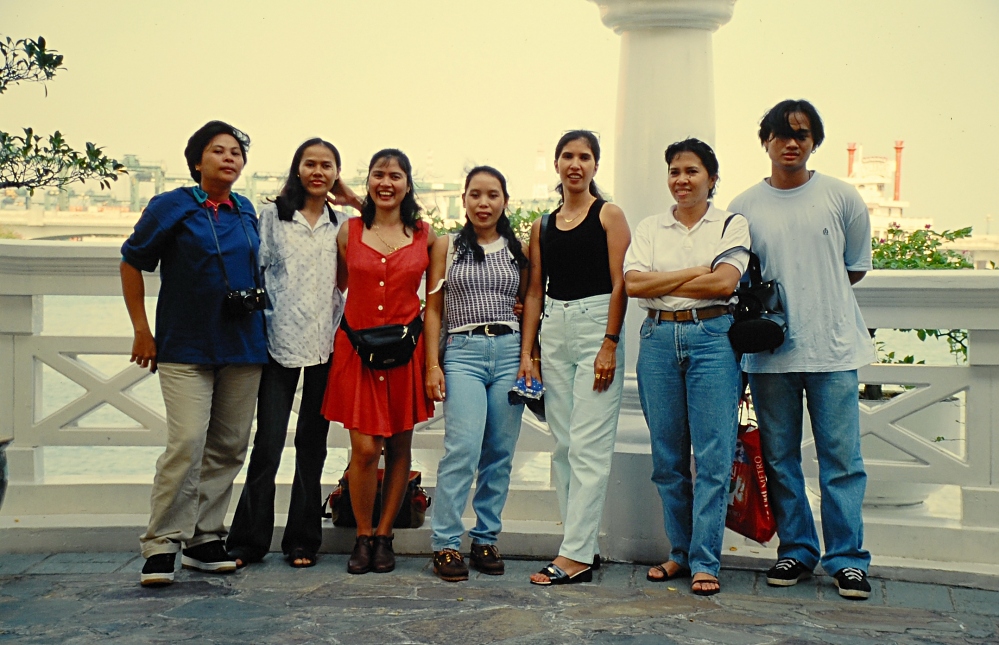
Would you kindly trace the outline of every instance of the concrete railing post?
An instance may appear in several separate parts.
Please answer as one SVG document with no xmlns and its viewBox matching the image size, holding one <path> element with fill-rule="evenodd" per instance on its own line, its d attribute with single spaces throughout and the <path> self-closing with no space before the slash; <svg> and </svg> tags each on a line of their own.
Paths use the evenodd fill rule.
<svg viewBox="0 0 999 645">
<path fill-rule="evenodd" d="M 6 468 L 0 468 L 0 487 L 5 487 L 8 475 L 12 481 L 31 482 L 39 480 L 42 476 L 42 452 L 39 446 L 21 445 L 16 442 L 15 421 L 15 408 L 27 402 L 15 400 L 14 385 L 16 377 L 26 377 L 15 373 L 15 358 L 18 336 L 38 335 L 42 330 L 42 319 L 43 296 L 31 295 L 0 295 L 0 451 L 6 450 Z"/>
</svg>

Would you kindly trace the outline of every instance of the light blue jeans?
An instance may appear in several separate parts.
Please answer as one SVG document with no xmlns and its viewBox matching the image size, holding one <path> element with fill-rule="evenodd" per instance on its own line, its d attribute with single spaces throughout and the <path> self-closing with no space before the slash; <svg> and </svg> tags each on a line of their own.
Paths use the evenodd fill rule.
<svg viewBox="0 0 999 645">
<path fill-rule="evenodd" d="M 610 295 L 600 295 L 572 301 L 547 300 L 541 332 L 542 376 L 546 388 L 545 407 L 547 422 L 556 442 L 552 458 L 555 483 L 565 535 L 558 555 L 588 564 L 599 551 L 598 536 L 614 449 L 622 394 L 625 352 L 623 335 L 617 349 L 617 372 L 609 389 L 603 392 L 594 392 L 594 362 L 606 332 Z"/>
<path fill-rule="evenodd" d="M 869 552 L 863 549 L 863 527 L 862 506 L 867 478 L 861 454 L 857 370 L 836 372 L 765 374 L 750 374 L 750 384 L 760 429 L 760 438 L 768 479 L 768 489 L 780 541 L 777 556 L 793 558 L 812 569 L 819 561 L 827 573 L 832 574 L 846 567 L 854 567 L 866 571 L 871 559 Z M 825 554 L 821 557 L 814 521 L 806 494 L 801 464 L 803 393 L 806 397 L 818 457 L 822 526 Z"/>
<path fill-rule="evenodd" d="M 637 371 L 640 400 L 650 430 L 653 467 L 652 480 L 656 485 L 663 503 L 665 529 L 671 543 L 670 559 L 693 572 L 718 576 L 728 499 L 728 493 L 738 427 L 738 406 L 741 372 L 727 335 L 732 322 L 731 316 L 727 315 L 702 321 L 676 323 L 646 318 L 641 327 Z M 696 480 L 692 481 L 690 461 L 692 447 L 696 467 Z"/>
<path fill-rule="evenodd" d="M 464 528 L 461 517 L 467 502 L 473 478 L 477 484 L 472 503 L 476 516 L 476 524 L 469 534 L 475 544 L 494 544 L 502 528 L 501 516 L 508 494 L 514 450 L 519 436 L 524 405 L 510 405 L 508 395 L 516 380 L 520 362 L 520 333 L 513 333 L 495 337 L 457 333 L 448 336 L 443 367 L 446 385 L 444 455 L 439 463 L 432 517 L 432 550 L 437 551 L 447 548 L 459 550 Z"/>
</svg>

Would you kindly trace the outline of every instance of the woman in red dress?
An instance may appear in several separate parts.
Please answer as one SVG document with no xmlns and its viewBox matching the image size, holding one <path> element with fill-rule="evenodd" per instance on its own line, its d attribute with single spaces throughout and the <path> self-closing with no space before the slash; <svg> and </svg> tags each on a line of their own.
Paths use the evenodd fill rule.
<svg viewBox="0 0 999 645">
<path fill-rule="evenodd" d="M 412 432 L 415 424 L 432 417 L 434 405 L 424 392 L 423 338 L 419 339 L 409 363 L 382 371 L 365 367 L 342 328 L 335 336 L 332 368 L 323 406 L 325 418 L 342 423 L 350 432 L 351 456 L 348 469 L 350 498 L 357 525 L 357 536 L 347 573 L 388 572 L 395 568 L 392 527 L 407 488 L 411 463 Z M 349 290 L 343 316 L 351 328 L 357 330 L 392 324 L 407 324 L 420 314 L 419 288 L 429 264 L 429 250 L 437 236 L 419 217 L 420 208 L 413 193 L 412 166 L 407 156 L 397 149 L 384 149 L 374 155 L 369 165 L 366 195 L 360 217 L 348 221 L 338 233 L 338 287 Z M 385 472 L 382 488 L 382 512 L 377 526 L 372 526 L 379 457 L 385 449 Z"/>
</svg>

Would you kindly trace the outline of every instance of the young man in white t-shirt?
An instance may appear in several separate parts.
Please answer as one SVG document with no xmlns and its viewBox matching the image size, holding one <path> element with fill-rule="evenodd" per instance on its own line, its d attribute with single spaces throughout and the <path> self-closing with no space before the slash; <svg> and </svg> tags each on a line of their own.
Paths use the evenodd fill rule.
<svg viewBox="0 0 999 645">
<path fill-rule="evenodd" d="M 863 521 L 861 508 L 867 481 L 860 446 L 858 368 L 875 360 L 873 346 L 852 289 L 872 267 L 869 212 L 858 192 L 849 184 L 807 169 L 808 158 L 824 139 L 823 123 L 815 108 L 805 100 L 786 100 L 773 107 L 760 122 L 759 138 L 772 163 L 771 175 L 734 199 L 728 210 L 744 214 L 749 222 L 753 251 L 760 257 L 764 280 L 776 279 L 781 285 L 787 316 L 787 339 L 776 351 L 745 355 L 742 367 L 748 374 L 760 426 L 762 447 L 767 466 L 769 493 L 778 527 L 778 561 L 767 573 L 768 585 L 789 587 L 811 574 L 817 563 L 833 576 L 841 597 L 866 600 L 871 589 L 866 577 L 871 555 L 863 548 Z M 824 556 L 821 552 L 801 469 L 803 395 L 809 412 L 819 465 Z"/>
</svg>

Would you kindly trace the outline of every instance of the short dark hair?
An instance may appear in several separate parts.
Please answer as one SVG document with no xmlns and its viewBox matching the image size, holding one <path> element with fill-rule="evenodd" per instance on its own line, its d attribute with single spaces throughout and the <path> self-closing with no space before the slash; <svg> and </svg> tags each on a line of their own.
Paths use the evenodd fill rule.
<svg viewBox="0 0 999 645">
<path fill-rule="evenodd" d="M 215 136 L 222 134 L 231 135 L 238 143 L 245 164 L 247 156 L 247 150 L 250 145 L 250 138 L 246 133 L 223 121 L 214 120 L 207 123 L 196 131 L 189 139 L 185 148 L 184 153 L 191 177 L 200 185 L 201 177 L 201 172 L 195 168 L 201 162 L 204 151 Z"/>
<path fill-rule="evenodd" d="M 765 144 L 773 136 L 784 138 L 795 138 L 795 131 L 790 127 L 789 116 L 794 113 L 802 113 L 808 118 L 815 149 L 819 147 L 824 140 L 825 136 L 823 122 L 816 108 L 809 101 L 802 99 L 795 100 L 790 99 L 779 102 L 765 114 L 760 123 L 759 136 L 761 143 Z"/>
<path fill-rule="evenodd" d="M 371 171 L 378 162 L 388 159 L 395 159 L 406 175 L 408 190 L 400 205 L 400 215 L 404 226 L 418 231 L 423 227 L 419 214 L 422 210 L 415 196 L 415 183 L 413 178 L 412 165 L 407 155 L 400 150 L 390 148 L 378 151 L 372 157 L 368 167 L 368 177 Z M 370 229 L 374 222 L 376 208 L 368 192 L 366 179 L 365 195 L 361 211 L 361 218 L 366 228 Z"/>
<path fill-rule="evenodd" d="M 279 194 L 275 199 L 279 219 L 285 221 L 291 221 L 295 211 L 300 209 L 305 205 L 306 192 L 299 175 L 299 166 L 306 149 L 315 145 L 324 146 L 332 152 L 338 173 L 341 169 L 341 155 L 335 146 L 319 137 L 315 137 L 307 140 L 300 145 L 294 154 L 288 176 Z M 333 186 L 340 182 L 339 176 Z"/>
<path fill-rule="evenodd" d="M 556 146 L 555 155 L 555 161 L 557 162 L 564 148 L 569 142 L 579 140 L 584 140 L 590 148 L 594 158 L 595 163 L 599 164 L 600 158 L 600 146 L 598 137 L 592 131 L 586 130 L 571 130 L 562 135 Z M 589 193 L 599 199 L 603 198 L 596 185 L 595 180 L 591 180 L 589 187 Z M 561 181 L 555 189 L 561 197 L 564 197 Z"/>
<path fill-rule="evenodd" d="M 719 167 L 719 163 L 713 149 L 706 143 L 698 139 L 690 137 L 682 141 L 676 142 L 667 147 L 665 154 L 665 160 L 668 166 L 676 156 L 683 152 L 690 152 L 696 155 L 700 160 L 706 171 L 710 177 L 716 179 L 716 185 L 709 190 L 708 198 L 713 197 L 719 176 L 718 173 Z"/>
</svg>

